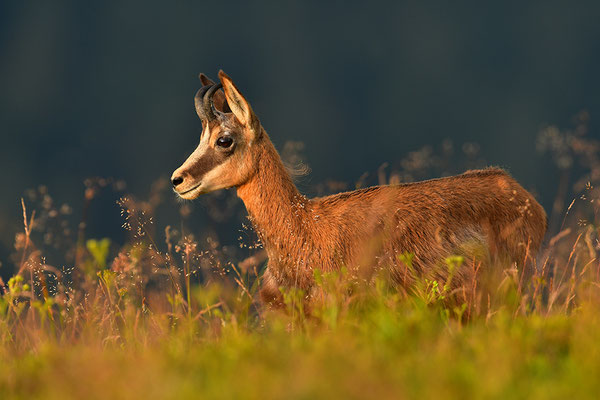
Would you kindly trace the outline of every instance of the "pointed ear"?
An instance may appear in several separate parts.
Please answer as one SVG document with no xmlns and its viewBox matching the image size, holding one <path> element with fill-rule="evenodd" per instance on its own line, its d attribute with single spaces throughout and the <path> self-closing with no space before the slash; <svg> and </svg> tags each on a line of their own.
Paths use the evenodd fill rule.
<svg viewBox="0 0 600 400">
<path fill-rule="evenodd" d="M 213 103 L 216 109 L 222 112 L 227 113 L 231 111 L 225 99 L 224 93 L 222 90 L 218 90 L 213 96 Z M 199 79 L 203 86 L 211 86 L 216 83 L 203 73 L 199 73 Z"/>
<path fill-rule="evenodd" d="M 239 122 L 249 127 L 256 132 L 259 128 L 259 122 L 250 105 L 237 88 L 229 76 L 221 70 L 219 73 L 219 78 L 223 86 L 226 100 L 232 112 Z"/>
<path fill-rule="evenodd" d="M 199 75 L 199 79 L 201 82 L 203 86 L 212 85 L 213 85 L 216 83 L 213 81 L 203 73 L 200 73 Z"/>
</svg>

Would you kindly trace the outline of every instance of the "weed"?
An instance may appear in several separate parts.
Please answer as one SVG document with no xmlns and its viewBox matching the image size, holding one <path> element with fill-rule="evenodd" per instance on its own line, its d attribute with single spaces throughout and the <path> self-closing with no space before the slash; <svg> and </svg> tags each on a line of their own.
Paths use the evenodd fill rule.
<svg viewBox="0 0 600 400">
<path fill-rule="evenodd" d="M 120 246 L 115 240 L 86 237 L 86 211 L 76 230 L 64 219 L 71 215 L 69 205 L 55 206 L 46 187 L 30 192 L 22 202 L 24 230 L 15 236 L 14 276 L 0 286 L 0 398 L 263 398 L 412 398 L 533 398 L 592 397 L 599 389 L 600 360 L 599 331 L 600 281 L 598 204 L 600 200 L 600 165 L 593 150 L 599 145 L 585 136 L 585 115 L 578 117 L 574 130 L 563 132 L 553 126 L 540 133 L 539 150 L 550 153 L 561 171 L 578 166 L 581 177 L 569 184 L 573 171 L 559 196 L 553 231 L 540 256 L 529 255 L 520 263 L 485 270 L 458 254 L 442 261 L 444 281 L 434 275 L 419 277 L 409 252 L 398 256 L 405 268 L 399 281 L 415 283 L 409 291 L 394 287 L 383 273 L 367 283 L 353 277 L 345 267 L 331 273 L 314 269 L 315 288 L 310 294 L 298 289 L 282 289 L 285 311 L 269 310 L 257 302 L 261 267 L 266 257 L 250 233 L 241 249 L 255 252 L 246 257 L 221 244 L 213 230 L 196 234 L 166 226 L 163 243 L 156 234 L 155 215 L 166 185 L 156 184 L 147 202 L 125 195 L 119 200 L 128 240 Z M 431 147 L 411 154 L 387 175 L 383 165 L 378 174 L 380 184 L 426 177 L 431 171 L 448 172 L 456 157 L 453 144 L 447 140 L 438 156 Z M 219 220 L 236 214 L 234 195 L 219 193 L 219 201 L 207 200 L 207 212 Z M 97 178 L 86 182 L 84 202 L 87 211 L 97 193 L 110 187 L 122 192 L 123 184 Z M 482 160 L 476 145 L 468 144 L 462 147 L 465 164 L 477 164 Z M 458 273 L 468 273 L 472 281 L 458 293 L 451 284 Z M 45 254 L 62 254 L 65 267 L 56 267 L 47 262 Z M 315 189 L 319 192 L 336 191 L 340 184 L 330 182 Z M 182 204 L 180 215 L 185 220 L 189 215 L 189 204 Z M 27 209 L 39 199 L 42 206 Z"/>
</svg>

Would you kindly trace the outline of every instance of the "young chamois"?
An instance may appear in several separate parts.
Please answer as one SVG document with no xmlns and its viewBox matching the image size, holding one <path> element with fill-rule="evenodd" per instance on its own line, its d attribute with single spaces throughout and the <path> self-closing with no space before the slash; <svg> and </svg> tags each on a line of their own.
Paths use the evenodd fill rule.
<svg viewBox="0 0 600 400">
<path fill-rule="evenodd" d="M 496 168 L 468 171 L 461 175 L 415 183 L 372 187 L 309 200 L 298 191 L 282 162 L 279 155 L 250 105 L 227 75 L 221 70 L 217 85 L 201 73 L 202 88 L 195 95 L 195 106 L 203 127 L 199 145 L 184 163 L 171 176 L 175 192 L 184 199 L 194 199 L 202 194 L 225 188 L 235 187 L 246 207 L 251 221 L 267 253 L 268 264 L 263 276 L 261 296 L 266 303 L 280 305 L 282 300 L 280 288 L 300 288 L 307 294 L 307 301 L 319 292 L 314 282 L 313 268 L 331 272 L 344 266 L 366 280 L 376 271 L 386 271 L 394 284 L 409 288 L 416 278 L 449 279 L 448 266 L 443 262 L 448 256 L 457 255 L 464 257 L 463 266 L 452 273 L 452 286 L 458 288 L 473 278 L 474 265 L 492 265 L 495 261 L 523 263 L 539 249 L 546 230 L 546 214 L 533 196 L 504 171 Z M 412 260 L 407 263 L 407 254 L 412 255 Z"/>
</svg>

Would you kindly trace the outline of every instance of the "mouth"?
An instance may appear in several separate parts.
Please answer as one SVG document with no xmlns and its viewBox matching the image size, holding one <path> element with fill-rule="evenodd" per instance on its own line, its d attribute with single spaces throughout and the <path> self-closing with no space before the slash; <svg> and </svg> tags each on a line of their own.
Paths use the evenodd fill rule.
<svg viewBox="0 0 600 400">
<path fill-rule="evenodd" d="M 176 190 L 174 190 L 180 197 L 185 198 L 184 196 L 187 194 L 191 193 L 200 187 L 202 183 L 200 183 L 187 190 L 180 192 Z"/>
</svg>

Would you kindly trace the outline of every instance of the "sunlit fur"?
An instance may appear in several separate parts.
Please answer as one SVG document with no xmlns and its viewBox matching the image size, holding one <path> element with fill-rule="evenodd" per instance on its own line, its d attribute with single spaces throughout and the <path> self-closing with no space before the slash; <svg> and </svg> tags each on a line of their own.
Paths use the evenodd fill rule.
<svg viewBox="0 0 600 400">
<path fill-rule="evenodd" d="M 533 196 L 503 170 L 494 168 L 466 172 L 461 175 L 415 183 L 373 187 L 309 200 L 297 190 L 272 143 L 249 105 L 229 77 L 221 71 L 219 75 L 231 113 L 227 114 L 225 120 L 208 126 L 199 147 L 175 174 L 187 174 L 186 189 L 200 182 L 202 186 L 182 197 L 194 198 L 203 193 L 226 187 L 236 187 L 238 196 L 243 200 L 253 225 L 268 254 L 268 264 L 263 276 L 262 299 L 270 304 L 282 304 L 281 288 L 301 288 L 309 299 L 315 295 L 314 270 L 331 271 L 346 267 L 357 277 L 367 281 L 380 271 L 385 271 L 393 283 L 409 288 L 417 278 L 448 279 L 448 269 L 443 260 L 456 254 L 464 258 L 463 267 L 453 273 L 452 283 L 456 288 L 471 281 L 475 265 L 492 266 L 498 261 L 523 263 L 539 249 L 546 230 L 546 214 Z M 236 153 L 225 162 L 202 176 L 192 176 L 193 164 L 214 142 L 223 129 L 234 131 L 237 135 Z M 406 255 L 413 255 L 412 262 L 407 262 Z"/>
</svg>

